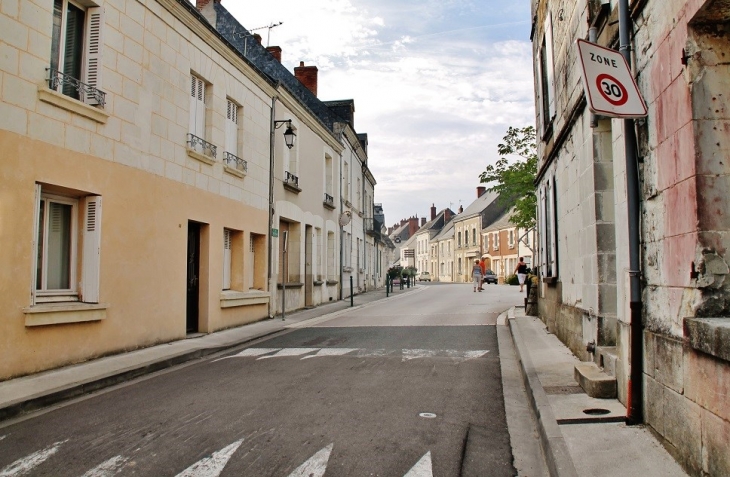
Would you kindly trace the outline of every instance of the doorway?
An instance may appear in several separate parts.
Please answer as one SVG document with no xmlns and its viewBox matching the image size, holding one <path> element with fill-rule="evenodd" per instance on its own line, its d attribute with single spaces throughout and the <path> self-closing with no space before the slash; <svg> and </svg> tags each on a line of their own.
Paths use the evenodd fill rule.
<svg viewBox="0 0 730 477">
<path fill-rule="evenodd" d="M 305 307 L 310 307 L 314 305 L 313 302 L 313 231 L 312 226 L 306 224 L 305 229 L 305 278 L 304 282 L 305 298 Z"/>
<path fill-rule="evenodd" d="M 189 221 L 188 226 L 187 249 L 187 285 L 186 308 L 186 333 L 197 333 L 199 329 L 200 275 L 200 248 L 201 224 L 196 222 Z"/>
</svg>

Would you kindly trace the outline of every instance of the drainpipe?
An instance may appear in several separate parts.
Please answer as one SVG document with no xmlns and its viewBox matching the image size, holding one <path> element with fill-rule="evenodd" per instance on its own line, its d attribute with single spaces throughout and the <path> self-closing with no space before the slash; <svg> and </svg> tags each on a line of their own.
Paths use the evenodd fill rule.
<svg viewBox="0 0 730 477">
<path fill-rule="evenodd" d="M 340 208 L 340 212 L 337 223 L 338 223 L 340 239 L 339 244 L 339 281 L 338 300 L 343 300 L 343 281 L 344 277 L 343 264 L 343 259 L 344 255 L 343 251 L 344 243 L 344 227 L 339 222 L 340 217 L 344 214 L 343 180 L 343 168 L 344 158 L 342 153 L 340 157 L 339 184 Z M 342 142 L 343 132 L 342 126 L 339 126 L 338 137 L 338 141 Z"/>
<path fill-rule="evenodd" d="M 276 283 L 272 283 L 272 262 L 273 258 L 272 245 L 273 240 L 272 235 L 274 212 L 274 174 L 275 160 L 274 156 L 275 146 L 275 106 L 278 96 L 274 95 L 272 98 L 270 121 L 270 165 L 269 172 L 268 229 L 268 266 L 267 275 L 270 297 L 268 311 L 268 317 L 273 319 L 274 313 Z M 279 84 L 278 81 L 275 87 L 278 91 Z"/>
<path fill-rule="evenodd" d="M 643 333 L 640 270 L 640 198 L 636 139 L 633 119 L 624 119 L 624 130 L 626 165 L 627 197 L 629 244 L 630 308 L 630 364 L 631 368 L 628 389 L 627 423 L 631 425 L 643 423 Z M 630 66 L 631 64 L 630 40 L 631 22 L 628 0 L 619 0 L 619 23 L 620 51 Z"/>
</svg>

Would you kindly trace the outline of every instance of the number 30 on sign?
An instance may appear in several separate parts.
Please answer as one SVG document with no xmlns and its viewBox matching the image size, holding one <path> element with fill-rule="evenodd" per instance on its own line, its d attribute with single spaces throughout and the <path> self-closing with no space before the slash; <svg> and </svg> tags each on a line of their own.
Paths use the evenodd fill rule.
<svg viewBox="0 0 730 477">
<path fill-rule="evenodd" d="M 584 88 L 590 110 L 597 114 L 610 117 L 629 118 L 645 117 L 648 112 L 629 67 L 624 58 L 619 52 L 579 39 L 576 43 L 582 68 Z"/>
</svg>

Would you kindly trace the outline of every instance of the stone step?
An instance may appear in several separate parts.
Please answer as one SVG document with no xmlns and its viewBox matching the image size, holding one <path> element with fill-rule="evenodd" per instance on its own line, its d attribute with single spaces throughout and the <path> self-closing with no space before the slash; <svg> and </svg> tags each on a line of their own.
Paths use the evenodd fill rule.
<svg viewBox="0 0 730 477">
<path fill-rule="evenodd" d="M 574 366 L 574 378 L 589 396 L 595 398 L 609 399 L 616 398 L 617 394 L 617 382 L 616 378 L 607 374 L 593 362 L 582 362 Z"/>
<path fill-rule="evenodd" d="M 601 367 L 605 373 L 613 377 L 616 377 L 616 362 L 618 358 L 617 350 L 616 346 L 597 346 L 594 360 L 600 369 Z"/>
</svg>

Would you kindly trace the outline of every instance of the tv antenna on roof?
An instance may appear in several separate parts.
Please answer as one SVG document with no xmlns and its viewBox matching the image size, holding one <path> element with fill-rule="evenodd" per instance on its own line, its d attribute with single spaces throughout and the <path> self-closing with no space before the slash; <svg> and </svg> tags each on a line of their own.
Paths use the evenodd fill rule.
<svg viewBox="0 0 730 477">
<path fill-rule="evenodd" d="M 266 26 L 251 29 L 248 31 L 253 31 L 265 29 L 268 29 L 267 38 L 267 47 L 270 46 L 270 35 L 271 29 L 272 29 L 283 24 L 283 22 L 279 21 L 281 22 L 275 23 L 273 22 Z"/>
</svg>

